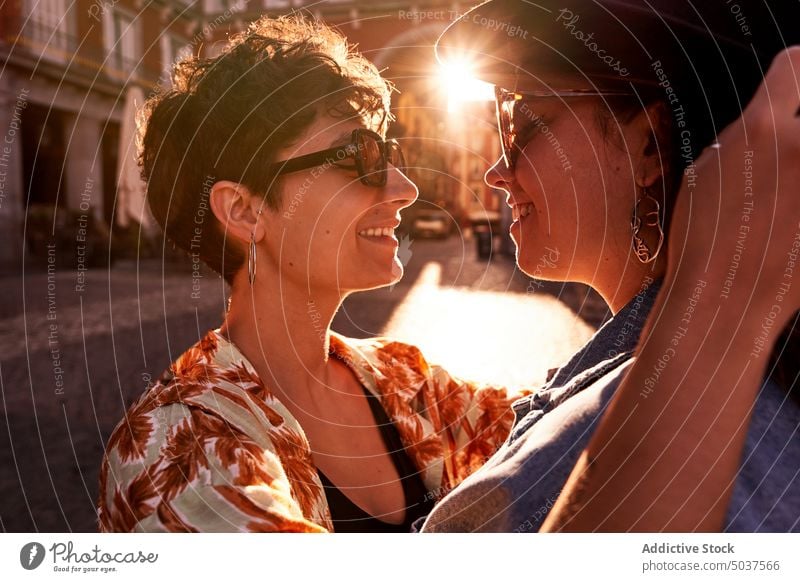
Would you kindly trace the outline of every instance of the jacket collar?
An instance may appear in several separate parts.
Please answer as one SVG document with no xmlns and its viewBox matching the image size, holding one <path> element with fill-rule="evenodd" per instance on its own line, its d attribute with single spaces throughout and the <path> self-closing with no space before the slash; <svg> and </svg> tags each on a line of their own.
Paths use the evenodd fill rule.
<svg viewBox="0 0 800 582">
<path fill-rule="evenodd" d="M 240 370 L 238 377 L 244 380 L 243 384 L 258 383 L 260 395 L 269 400 L 269 405 L 275 409 L 293 429 L 300 433 L 304 434 L 298 422 L 289 411 L 271 392 L 270 388 L 260 379 L 253 365 L 239 349 L 239 348 L 220 333 L 220 327 L 209 331 L 203 341 L 214 346 L 206 352 L 209 362 L 219 369 L 230 373 Z M 377 386 L 383 375 L 367 355 L 359 346 L 359 342 L 354 342 L 335 332 L 330 332 L 329 356 L 339 359 L 349 368 L 368 391 L 376 396 L 381 396 Z"/>
<path fill-rule="evenodd" d="M 626 359 L 632 355 L 635 350 L 648 315 L 654 304 L 663 281 L 662 279 L 654 280 L 650 279 L 650 283 L 645 287 L 622 309 L 596 332 L 589 340 L 567 363 L 561 367 L 544 387 L 546 389 L 561 387 L 583 372 L 595 367 L 605 361 L 625 355 L 620 359 Z"/>
</svg>

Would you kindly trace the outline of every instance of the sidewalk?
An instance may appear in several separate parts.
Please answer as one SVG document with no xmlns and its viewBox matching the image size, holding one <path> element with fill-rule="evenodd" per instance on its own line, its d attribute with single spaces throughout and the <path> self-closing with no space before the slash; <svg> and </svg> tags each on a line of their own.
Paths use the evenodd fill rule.
<svg viewBox="0 0 800 582">
<path fill-rule="evenodd" d="M 82 289 L 76 291 L 77 273 L 59 270 L 50 278 L 44 270 L 1 279 L 0 388 L 3 410 L 0 443 L 0 531 L 95 531 L 95 505 L 99 464 L 108 436 L 131 402 L 187 347 L 221 321 L 228 292 L 220 277 L 207 273 L 199 280 L 199 292 L 193 289 L 191 271 L 155 261 L 119 262 L 110 270 L 88 270 Z M 419 344 L 431 360 L 443 364 L 462 376 L 505 383 L 540 382 L 546 367 L 557 365 L 586 339 L 593 329 L 583 318 L 603 319 L 596 298 L 581 307 L 587 292 L 575 286 L 530 287 L 530 280 L 515 269 L 512 259 L 496 256 L 489 263 L 476 260 L 473 247 L 454 237 L 446 241 L 414 241 L 408 249 L 406 277 L 393 287 L 350 296 L 334 322 L 334 330 L 357 338 L 386 333 Z M 567 303 L 556 301 L 560 293 Z"/>
</svg>

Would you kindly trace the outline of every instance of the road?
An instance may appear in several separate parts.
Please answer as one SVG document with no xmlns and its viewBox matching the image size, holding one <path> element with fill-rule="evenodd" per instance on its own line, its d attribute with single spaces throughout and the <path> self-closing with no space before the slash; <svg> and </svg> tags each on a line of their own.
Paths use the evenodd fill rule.
<svg viewBox="0 0 800 582">
<path fill-rule="evenodd" d="M 193 293 L 191 267 L 150 261 L 117 263 L 111 270 L 88 270 L 82 289 L 76 272 L 58 271 L 51 278 L 42 270 L 0 279 L 0 330 L 0 389 L 3 412 L 0 430 L 0 532 L 96 532 L 95 504 L 99 463 L 107 438 L 130 404 L 164 368 L 207 330 L 221 323 L 226 288 L 220 278 L 207 271 L 199 282 L 199 293 Z M 558 365 L 583 343 L 607 314 L 603 303 L 582 285 L 535 285 L 505 256 L 494 256 L 489 262 L 476 260 L 472 242 L 455 236 L 445 241 L 402 241 L 401 256 L 406 264 L 406 276 L 395 286 L 349 297 L 334 321 L 334 330 L 355 337 L 389 335 L 418 344 L 429 359 L 468 379 L 510 385 L 540 385 L 548 368 Z"/>
</svg>

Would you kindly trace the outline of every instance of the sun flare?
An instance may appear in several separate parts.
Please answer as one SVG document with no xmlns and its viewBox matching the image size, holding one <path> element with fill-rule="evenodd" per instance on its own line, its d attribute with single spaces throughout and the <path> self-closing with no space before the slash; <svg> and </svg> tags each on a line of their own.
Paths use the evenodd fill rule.
<svg viewBox="0 0 800 582">
<path fill-rule="evenodd" d="M 494 92 L 493 85 L 475 78 L 469 63 L 460 59 L 441 64 L 439 76 L 442 88 L 447 98 L 448 110 L 453 111 L 458 109 L 462 103 L 474 101 L 490 101 L 494 99 Z"/>
</svg>

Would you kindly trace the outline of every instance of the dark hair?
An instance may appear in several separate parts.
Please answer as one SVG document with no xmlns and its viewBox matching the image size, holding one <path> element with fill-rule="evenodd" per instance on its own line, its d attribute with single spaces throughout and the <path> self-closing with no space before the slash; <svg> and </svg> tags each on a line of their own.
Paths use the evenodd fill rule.
<svg viewBox="0 0 800 582">
<path fill-rule="evenodd" d="M 650 118 L 654 125 L 645 153 L 659 156 L 663 171 L 662 175 L 663 185 L 652 190 L 649 194 L 658 200 L 663 210 L 663 230 L 668 232 L 672 211 L 682 180 L 684 171 L 689 162 L 686 157 L 681 156 L 681 133 L 669 114 L 669 106 L 663 97 L 650 86 L 638 88 L 634 95 L 606 97 L 596 110 L 596 119 L 604 135 L 610 140 L 617 133 L 612 130 L 612 124 L 627 124 L 639 114 L 650 108 L 654 108 L 656 115 Z"/>
<path fill-rule="evenodd" d="M 292 144 L 322 111 L 336 117 L 361 116 L 368 127 L 384 133 L 391 118 L 389 111 L 391 85 L 381 78 L 376 68 L 350 46 L 344 37 L 320 22 L 298 15 L 276 18 L 264 17 L 250 24 L 245 32 L 233 37 L 220 55 L 209 59 L 191 57 L 176 64 L 172 73 L 172 88 L 153 95 L 145 103 L 139 119 L 140 166 L 147 185 L 147 200 L 166 237 L 180 248 L 199 257 L 230 284 L 245 260 L 242 244 L 227 244 L 223 225 L 216 219 L 207 203 L 211 187 L 218 180 L 230 180 L 247 186 L 254 194 L 262 195 L 270 209 L 281 208 L 280 185 L 267 169 L 278 150 Z"/>
<path fill-rule="evenodd" d="M 664 171 L 664 197 L 659 200 L 665 209 L 663 229 L 668 232 L 672 210 L 682 183 L 684 172 L 699 151 L 698 144 L 702 147 L 713 142 L 716 136 L 711 125 L 702 123 L 692 123 L 684 119 L 685 127 L 693 136 L 692 156 L 682 155 L 683 140 L 677 124 L 670 113 L 670 109 L 665 99 L 650 87 L 645 87 L 638 91 L 641 100 L 635 98 L 611 97 L 597 108 L 597 120 L 604 134 L 609 138 L 615 134 L 610 130 L 613 119 L 622 124 L 629 122 L 645 108 L 658 104 L 662 105 L 654 130 L 661 135 L 661 139 L 651 134 L 651 143 L 662 141 L 658 145 Z M 798 320 L 800 316 L 798 311 L 791 323 L 783 330 L 776 346 L 770 356 L 767 373 L 772 380 L 781 385 L 796 402 L 800 405 L 800 387 L 797 381 L 800 374 L 800 328 Z M 685 108 L 690 111 L 700 108 L 703 104 L 688 102 Z M 656 197 L 661 192 L 653 192 Z"/>
<path fill-rule="evenodd" d="M 768 372 L 772 379 L 784 387 L 795 401 L 800 405 L 800 384 L 797 379 L 800 374 L 800 328 L 798 320 L 800 312 L 796 312 L 792 321 L 782 331 L 777 344 L 770 357 Z"/>
</svg>

